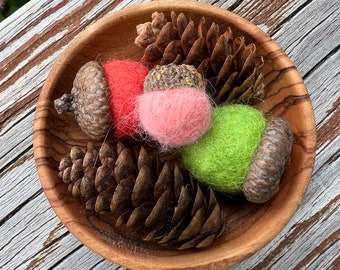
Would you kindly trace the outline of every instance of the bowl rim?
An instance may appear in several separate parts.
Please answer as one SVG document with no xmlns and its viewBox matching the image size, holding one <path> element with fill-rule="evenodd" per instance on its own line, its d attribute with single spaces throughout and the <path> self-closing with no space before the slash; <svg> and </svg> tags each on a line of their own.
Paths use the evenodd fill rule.
<svg viewBox="0 0 340 270">
<path fill-rule="evenodd" d="M 260 230 L 264 223 L 256 223 L 243 235 L 239 239 L 234 239 L 223 248 L 228 248 L 228 252 L 216 252 L 217 248 L 206 249 L 202 251 L 181 254 L 171 257 L 160 257 L 147 254 L 143 257 L 130 255 L 120 251 L 119 247 L 112 247 L 108 242 L 98 238 L 86 225 L 77 222 L 74 215 L 65 207 L 55 207 L 55 200 L 60 194 L 54 189 L 55 183 L 46 177 L 50 172 L 47 149 L 43 147 L 46 143 L 44 131 L 41 126 L 48 113 L 46 106 L 51 103 L 51 98 L 58 76 L 62 71 L 64 62 L 68 61 L 79 45 L 87 42 L 91 34 L 101 30 L 107 23 L 118 22 L 123 18 L 128 18 L 141 12 L 150 14 L 154 11 L 166 12 L 170 10 L 181 11 L 192 10 L 196 13 L 207 15 L 224 21 L 228 20 L 228 24 L 253 38 L 261 43 L 262 49 L 270 48 L 285 57 L 277 63 L 279 68 L 294 67 L 292 62 L 275 41 L 253 24 L 236 14 L 225 9 L 208 4 L 189 1 L 176 1 L 156 1 L 143 3 L 131 6 L 112 13 L 97 21 L 77 36 L 59 57 L 53 66 L 45 82 L 40 94 L 35 115 L 33 141 L 35 159 L 40 181 L 44 191 L 55 212 L 66 227 L 77 239 L 97 253 L 110 261 L 130 268 L 147 269 L 172 269 L 182 269 L 219 268 L 231 266 L 240 262 L 253 254 L 270 242 L 283 228 L 291 218 L 297 209 L 307 188 L 313 169 L 315 154 L 315 124 L 313 112 L 310 101 L 306 98 L 303 108 L 311 114 L 312 119 L 307 131 L 309 141 L 307 157 L 311 166 L 305 167 L 296 177 L 303 180 L 297 182 L 297 193 L 293 194 L 286 193 L 281 196 L 286 196 L 289 201 L 289 207 L 272 209 L 271 203 L 262 218 L 269 218 L 273 215 L 277 218 L 271 223 L 267 225 L 266 233 L 261 240 L 250 237 Z M 308 96 L 307 90 L 296 68 L 291 70 L 294 80 L 299 82 L 298 89 L 300 93 Z M 275 214 L 276 211 L 283 211 L 280 215 Z"/>
</svg>

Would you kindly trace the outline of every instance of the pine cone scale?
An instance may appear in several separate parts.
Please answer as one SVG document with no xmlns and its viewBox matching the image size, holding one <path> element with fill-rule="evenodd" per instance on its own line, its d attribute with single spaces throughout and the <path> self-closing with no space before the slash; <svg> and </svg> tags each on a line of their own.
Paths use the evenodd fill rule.
<svg viewBox="0 0 340 270">
<path fill-rule="evenodd" d="M 182 37 L 183 33 L 187 27 L 188 23 L 186 16 L 182 13 L 180 13 L 179 12 L 178 17 L 175 12 L 171 12 L 171 17 L 173 25 L 176 25 L 179 36 Z"/>
<path fill-rule="evenodd" d="M 205 207 L 200 207 L 193 216 L 189 224 L 186 228 L 181 234 L 178 239 L 180 241 L 187 240 L 192 238 L 199 233 L 204 223 L 205 218 L 206 216 L 206 212 L 204 208 Z"/>
<path fill-rule="evenodd" d="M 195 27 L 195 25 L 193 21 L 190 21 L 185 29 L 182 34 L 181 39 L 180 39 L 184 54 L 187 55 L 189 52 L 194 43 L 197 39 L 198 38 L 197 31 Z"/>
<path fill-rule="evenodd" d="M 188 52 L 186 60 L 183 61 L 182 64 L 185 64 L 197 66 L 208 56 L 208 54 L 204 38 L 198 38 L 193 44 L 189 52 Z"/>
<path fill-rule="evenodd" d="M 133 190 L 134 184 L 134 179 L 131 177 L 124 179 L 120 181 L 116 188 L 111 201 L 110 206 L 110 210 L 118 215 L 120 215 L 124 212 L 132 207 L 131 195 Z"/>
<path fill-rule="evenodd" d="M 175 208 L 174 213 L 172 217 L 171 223 L 173 224 L 177 224 L 179 221 L 190 208 L 192 205 L 193 204 L 192 199 L 189 192 L 188 186 L 183 186 L 181 192 L 180 196 L 179 196 L 177 205 Z"/>
<path fill-rule="evenodd" d="M 177 37 L 177 32 L 175 27 L 173 26 L 171 22 L 167 22 L 160 32 L 155 42 L 158 49 L 161 53 L 164 53 L 164 51 L 167 45 L 173 40 Z"/>
<path fill-rule="evenodd" d="M 173 206 L 172 201 L 173 203 L 173 198 L 170 190 L 168 188 L 161 196 L 157 201 L 150 214 L 145 221 L 145 225 L 148 227 L 152 227 L 156 225 L 158 223 L 162 223 L 167 218 L 172 215 L 171 214 L 172 210 L 173 212 Z"/>
<path fill-rule="evenodd" d="M 232 65 L 233 57 L 232 55 L 228 55 L 228 56 L 224 61 L 221 68 L 216 80 L 215 85 L 216 87 L 220 87 L 224 85 L 225 84 L 225 80 L 223 79 L 227 76 L 230 76 L 230 74 L 232 71 Z M 223 91 L 221 90 L 218 94 L 220 95 L 218 96 L 223 96 L 220 94 L 219 93 Z M 218 62 L 217 60 L 216 62 Z M 236 71 L 235 73 L 237 73 Z"/>
<path fill-rule="evenodd" d="M 209 55 L 210 53 L 211 55 L 219 39 L 219 34 L 220 30 L 218 24 L 217 24 L 213 22 L 207 33 L 206 39 L 206 43 Z"/>
<path fill-rule="evenodd" d="M 139 173 L 136 179 L 132 194 L 132 204 L 135 208 L 136 207 L 147 201 L 152 198 L 153 191 L 154 185 L 153 181 L 153 177 L 151 169 L 149 166 L 145 165 L 139 171 Z"/>
<path fill-rule="evenodd" d="M 154 206 L 154 201 L 152 200 L 148 200 L 150 201 L 147 201 L 135 208 L 130 215 L 126 225 L 128 227 L 136 227 L 141 225 L 139 224 L 144 224 L 144 222 L 150 215 L 151 212 Z"/>
<path fill-rule="evenodd" d="M 97 169 L 95 180 L 95 187 L 96 189 L 99 193 L 104 191 L 110 188 L 111 187 L 115 188 L 116 187 L 116 183 L 114 179 L 114 176 L 112 168 L 114 167 L 103 165 Z"/>
</svg>

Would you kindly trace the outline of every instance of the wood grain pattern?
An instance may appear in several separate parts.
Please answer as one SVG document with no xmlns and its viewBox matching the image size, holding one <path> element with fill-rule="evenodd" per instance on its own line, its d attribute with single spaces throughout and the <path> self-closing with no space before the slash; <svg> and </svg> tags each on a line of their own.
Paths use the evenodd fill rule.
<svg viewBox="0 0 340 270">
<path fill-rule="evenodd" d="M 293 64 L 278 45 L 267 36 L 241 18 L 229 12 L 206 5 L 199 5 L 193 2 L 175 2 L 170 4 L 163 2 L 153 2 L 133 8 L 122 10 L 101 20 L 77 37 L 56 62 L 44 85 L 37 105 L 34 129 L 34 152 L 39 175 L 46 195 L 55 211 L 70 231 L 82 242 L 107 259 L 134 269 L 160 269 L 177 268 L 190 269 L 207 268 L 213 263 L 218 269 L 236 264 L 255 252 L 269 242 L 279 232 L 296 210 L 309 182 L 314 161 L 315 149 L 315 124 L 310 100 L 303 82 Z M 208 24 L 214 21 L 218 22 L 221 29 L 231 26 L 234 33 L 245 36 L 247 42 L 254 42 L 258 49 L 258 53 L 264 57 L 265 63 L 263 69 L 266 94 L 260 109 L 269 114 L 286 118 L 290 123 L 294 132 L 294 142 L 290 164 L 282 180 L 280 190 L 275 199 L 263 205 L 245 204 L 236 211 L 226 203 L 224 210 L 227 216 L 225 230 L 209 249 L 182 251 L 161 249 L 154 245 L 127 240 L 109 226 L 98 219 L 86 214 L 84 204 L 67 193 L 66 188 L 57 177 L 57 166 L 59 159 L 70 150 L 70 146 L 76 144 L 85 144 L 87 139 L 69 116 L 60 116 L 53 110 L 52 101 L 63 94 L 66 89 L 71 89 L 74 75 L 85 62 L 96 59 L 103 63 L 111 59 L 140 59 L 142 50 L 134 45 L 135 26 L 149 20 L 156 9 L 169 15 L 171 10 L 182 12 L 194 19 L 204 16 Z M 239 228 L 241 223 L 243 228 Z"/>
<path fill-rule="evenodd" d="M 32 127 L 36 101 L 47 75 L 56 59 L 64 50 L 70 41 L 95 20 L 112 11 L 117 1 L 101 1 L 91 6 L 87 13 L 81 11 L 92 1 L 39 1 L 31 0 L 26 6 L 0 24 L 0 120 L 0 181 L 3 185 L 0 190 L 1 234 L 0 247 L 0 269 L 108 269 L 122 268 L 117 265 L 111 264 L 82 245 L 61 225 L 42 192 L 33 160 L 32 141 Z M 338 48 L 340 41 L 337 29 L 339 25 L 339 8 L 336 0 L 297 0 L 282 4 L 277 1 L 270 6 L 271 11 L 265 14 L 257 8 L 265 6 L 266 1 L 240 0 L 221 1 L 204 1 L 225 8 L 231 9 L 258 25 L 275 39 L 288 54 L 301 74 L 312 100 L 317 127 L 317 152 L 313 175 L 307 191 L 296 213 L 279 235 L 261 250 L 231 269 L 338 269 L 340 264 L 339 249 L 339 180 L 339 127 L 338 123 L 339 89 L 339 55 Z M 144 1 L 123 1 L 116 7 L 119 9 L 125 6 Z M 19 61 L 15 60 L 18 56 L 17 49 L 26 55 Z M 81 12 L 80 16 L 76 17 L 74 12 Z M 74 30 L 68 32 L 68 26 Z"/>
</svg>

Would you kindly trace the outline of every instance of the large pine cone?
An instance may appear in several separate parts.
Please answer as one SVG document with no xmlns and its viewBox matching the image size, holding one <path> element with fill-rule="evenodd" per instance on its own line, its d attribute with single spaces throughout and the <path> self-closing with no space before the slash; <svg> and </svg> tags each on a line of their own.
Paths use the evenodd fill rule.
<svg viewBox="0 0 340 270">
<path fill-rule="evenodd" d="M 222 33 L 218 24 L 214 23 L 207 27 L 205 18 L 203 16 L 198 23 L 188 19 L 183 13 L 177 14 L 171 11 L 171 21 L 168 21 L 164 13 L 154 12 L 152 15 L 152 21 L 137 26 L 137 36 L 135 40 L 135 44 L 146 49 L 141 60 L 143 62 L 151 68 L 155 65 L 163 65 L 171 63 L 194 65 L 203 76 L 209 80 L 211 88 L 207 90 L 211 95 L 217 104 L 235 102 L 241 102 L 254 104 L 262 98 L 264 88 L 262 71 L 263 63 L 263 58 L 256 55 L 256 47 L 254 43 L 246 44 L 243 36 L 234 38 L 232 31 L 229 27 Z"/>
<path fill-rule="evenodd" d="M 222 212 L 219 204 L 212 189 L 200 186 L 183 167 L 176 156 L 163 156 L 156 150 L 146 150 L 146 147 L 139 145 L 125 146 L 122 142 L 110 144 L 104 142 L 99 149 L 90 142 L 85 151 L 77 146 L 72 147 L 69 156 L 61 160 L 59 168 L 59 176 L 64 183 L 68 184 L 69 190 L 74 197 L 83 197 L 86 201 L 86 208 L 95 212 L 99 215 L 110 215 L 113 225 L 128 236 L 139 240 L 155 242 L 163 245 L 174 246 L 179 249 L 207 247 L 218 237 L 223 228 Z"/>
</svg>

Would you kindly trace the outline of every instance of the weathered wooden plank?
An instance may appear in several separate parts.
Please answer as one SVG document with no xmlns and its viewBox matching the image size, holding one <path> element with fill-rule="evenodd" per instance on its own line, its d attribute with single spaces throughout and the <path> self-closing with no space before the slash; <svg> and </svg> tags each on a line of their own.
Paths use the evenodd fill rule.
<svg viewBox="0 0 340 270">
<path fill-rule="evenodd" d="M 340 84 L 339 77 L 340 69 L 339 62 L 340 52 L 338 51 L 332 55 L 326 59 L 325 59 L 309 74 L 305 78 L 305 83 L 307 87 L 313 103 L 313 107 L 316 113 L 315 117 L 316 123 L 319 127 L 321 129 L 322 122 L 330 118 L 332 114 L 331 112 L 336 110 L 336 107 L 338 107 L 339 92 Z M 324 98 L 327 97 L 327 100 Z"/>
<path fill-rule="evenodd" d="M 0 130 L 0 145 L 3 145 L 0 149 L 0 176 L 4 168 L 8 166 L 12 162 L 25 153 L 28 149 L 32 147 L 32 136 L 33 126 L 34 112 L 35 108 L 33 107 L 22 112 L 18 115 L 12 118 L 10 122 L 1 129 Z M 30 159 L 34 158 L 31 154 Z"/>
<path fill-rule="evenodd" d="M 269 1 L 249 1 L 241 1 L 241 2 L 234 11 L 236 13 L 246 18 L 253 23 L 257 25 L 264 31 L 271 35 L 275 28 L 291 14 L 287 12 L 295 1 L 293 0 L 285 1 L 287 0 L 276 0 L 268 2 Z"/>
<path fill-rule="evenodd" d="M 69 269 L 70 265 L 72 267 L 73 265 L 74 269 L 106 269 L 121 270 L 126 269 L 117 265 L 115 265 L 104 259 L 100 257 L 94 253 L 86 247 L 82 246 L 82 247 L 63 259 L 58 265 L 57 265 L 52 269 L 60 270 Z"/>
<path fill-rule="evenodd" d="M 43 193 L 40 193 L 36 198 L 28 202 L 12 217 L 5 222 L 2 226 L 2 237 L 0 240 L 0 246 L 2 247 L 0 251 L 1 265 L 4 269 L 15 269 L 23 264 L 40 249 L 42 249 L 45 241 L 49 236 L 52 229 L 53 231 L 53 220 L 58 221 L 51 210 L 47 201 Z M 63 229 L 65 234 L 67 229 Z"/>
<path fill-rule="evenodd" d="M 338 31 L 340 24 L 340 19 L 338 15 L 340 12 L 340 7 L 337 0 L 324 1 L 316 0 L 310 2 L 297 14 L 293 17 L 285 24 L 281 28 L 273 37 L 286 52 L 296 65 L 302 76 L 304 76 L 313 69 L 316 65 L 321 63 L 324 58 L 338 50 L 338 47 L 340 43 L 340 32 Z"/>
<path fill-rule="evenodd" d="M 25 204 L 38 193 L 42 193 L 40 182 L 38 181 L 35 163 L 33 157 L 33 152 L 31 148 L 27 153 L 22 156 L 18 161 L 10 166 L 7 170 L 0 174 L 1 183 L 2 183 L 0 191 L 0 205 L 1 209 L 0 214 L 0 224 L 6 222 L 3 220 L 9 219 L 15 212 L 18 207 Z"/>
<path fill-rule="evenodd" d="M 8 217 L 1 223 L 0 258 L 7 258 L 0 263 L 0 268 L 9 269 L 47 269 L 52 267 L 59 269 L 105 269 L 118 267 L 104 260 L 80 244 L 60 223 L 41 192 L 39 183 L 34 172 L 34 163 L 30 147 L 31 131 L 22 131 L 30 129 L 35 101 L 51 66 L 68 43 L 94 19 L 109 13 L 114 1 L 97 1 L 94 5 L 86 1 L 32 1 L 26 8 L 34 8 L 34 15 L 30 17 L 23 16 L 24 10 L 4 24 L 0 24 L 0 45 L 5 37 L 7 52 L 0 50 L 0 66 L 7 60 L 0 73 L 0 92 L 7 92 L 0 99 L 0 137 L 1 153 L 9 153 L 0 162 L 0 182 L 4 183 L 5 189 L 0 189 L 0 204 L 2 217 Z M 288 53 L 304 77 L 315 108 L 319 142 L 314 174 L 306 195 L 294 217 L 279 235 L 266 247 L 233 269 L 251 269 L 288 268 L 331 269 L 339 265 L 339 200 L 337 196 L 339 173 L 339 131 L 337 121 L 339 117 L 339 79 L 338 51 L 339 37 L 337 29 L 339 25 L 339 10 L 334 0 L 294 1 L 274 1 L 279 4 L 266 6 L 266 1 L 252 1 L 218 1 L 214 4 L 233 9 L 262 27 L 271 34 Z M 126 3 L 133 4 L 140 1 L 125 1 L 118 8 L 123 7 Z M 76 10 L 74 17 L 71 21 L 71 13 Z M 82 7 L 89 8 L 85 13 Z M 39 36 L 34 33 L 45 33 Z"/>
<path fill-rule="evenodd" d="M 113 267 L 113 264 L 105 260 L 88 249 L 82 246 L 80 242 L 71 235 L 55 215 L 41 190 L 40 194 L 35 197 L 21 208 L 15 215 L 2 225 L 2 236 L 0 240 L 0 256 L 1 260 L 0 265 L 0 269 L 52 269 L 56 268 L 63 269 L 86 269 L 95 268 L 99 265 L 104 267 L 108 266 Z M 118 270 L 120 266 L 116 266 Z"/>
<path fill-rule="evenodd" d="M 243 1 L 235 0 L 220 0 L 216 1 L 212 0 L 206 0 L 204 1 L 196 1 L 199 2 L 203 2 L 217 6 L 227 9 L 232 11 L 233 10 Z"/>
</svg>

